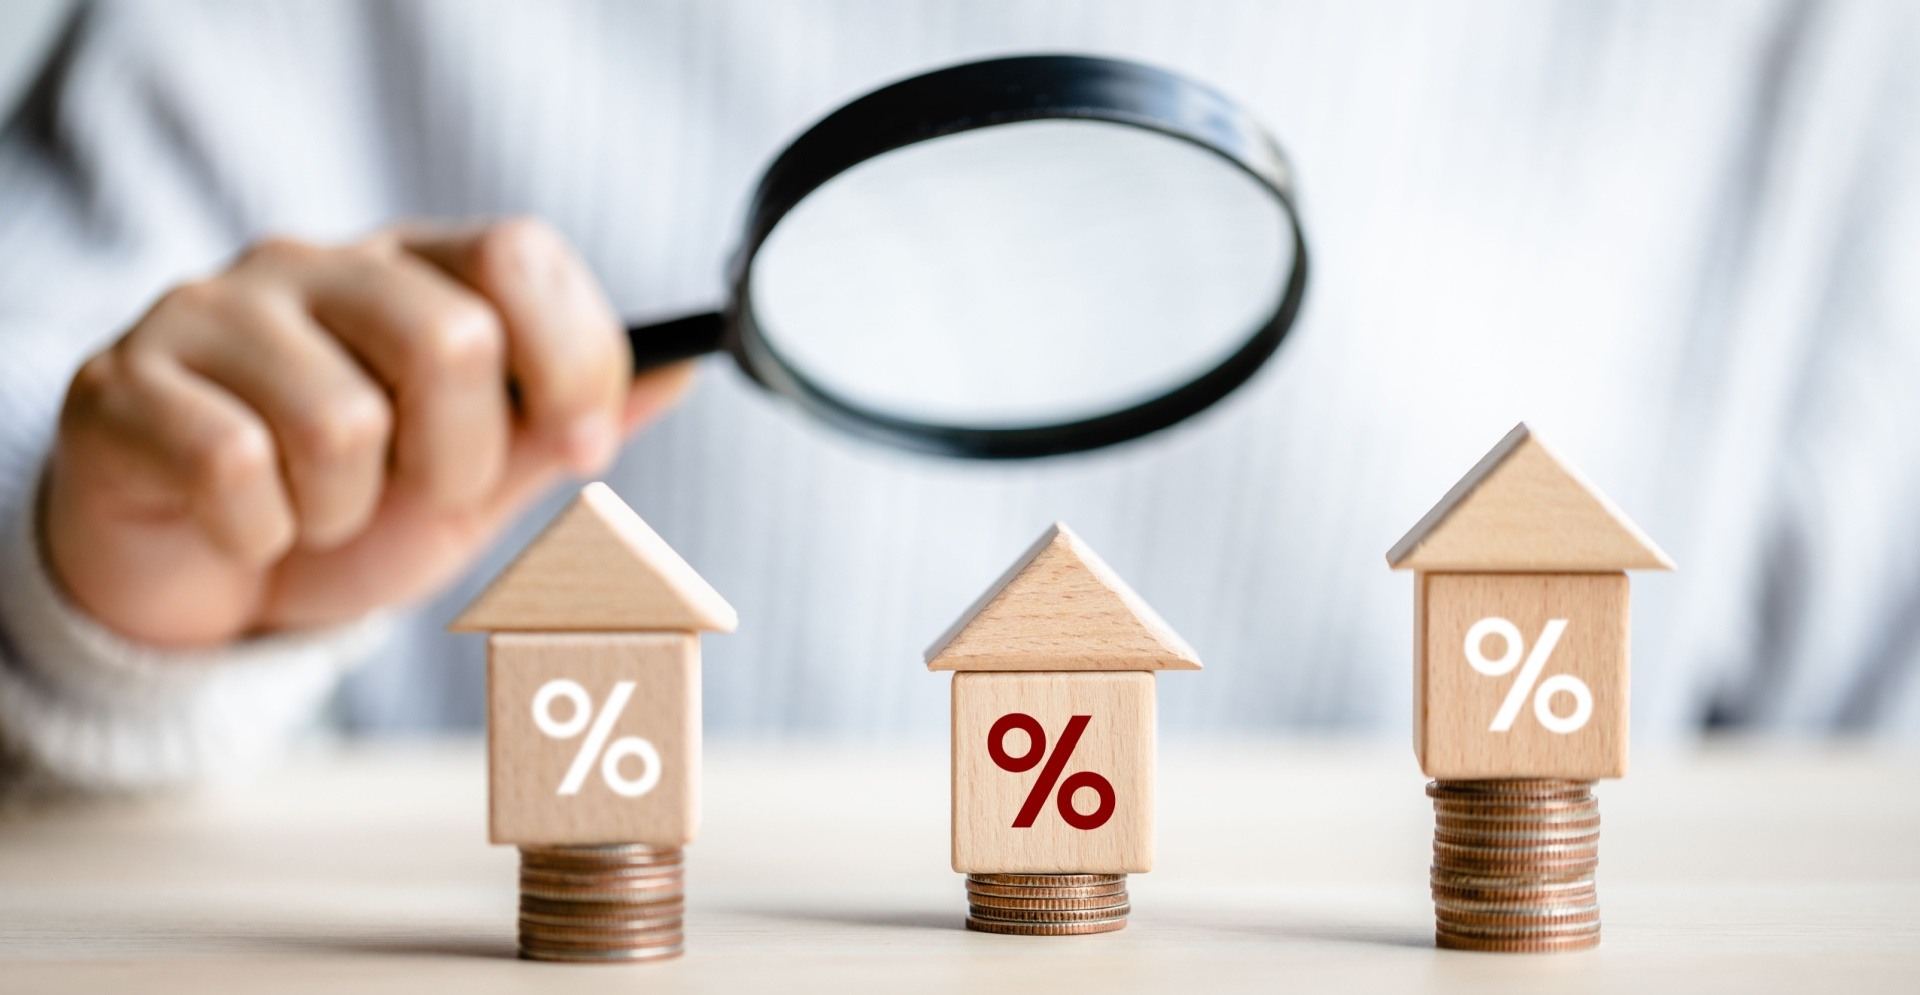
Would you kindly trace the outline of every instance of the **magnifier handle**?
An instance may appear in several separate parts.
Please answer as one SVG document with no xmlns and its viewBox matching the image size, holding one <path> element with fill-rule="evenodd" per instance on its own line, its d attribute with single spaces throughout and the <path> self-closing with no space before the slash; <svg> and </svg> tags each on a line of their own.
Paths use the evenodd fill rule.
<svg viewBox="0 0 1920 995">
<path fill-rule="evenodd" d="M 628 326 L 627 334 L 634 360 L 635 374 L 683 360 L 698 357 L 721 349 L 724 329 L 723 315 L 719 312 L 702 312 L 651 324 Z"/>
</svg>

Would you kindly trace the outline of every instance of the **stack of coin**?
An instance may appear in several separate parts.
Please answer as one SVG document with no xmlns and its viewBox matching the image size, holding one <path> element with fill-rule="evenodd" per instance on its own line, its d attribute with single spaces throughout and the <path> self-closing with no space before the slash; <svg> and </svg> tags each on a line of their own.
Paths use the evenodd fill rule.
<svg viewBox="0 0 1920 995">
<path fill-rule="evenodd" d="M 1442 948 L 1510 952 L 1569 951 L 1598 946 L 1601 928 L 1594 878 L 1598 860 L 1599 812 L 1590 781 L 1545 780 L 1432 781 L 1426 790 L 1435 803 L 1436 825 L 1431 882 L 1436 911 L 1436 944 Z"/>
<path fill-rule="evenodd" d="M 1093 934 L 1124 929 L 1129 911 L 1125 874 L 1070 873 L 1066 874 L 1026 873 L 968 874 L 966 885 L 970 904 L 966 928 L 984 932 L 1033 936 Z"/>
<path fill-rule="evenodd" d="M 521 847 L 519 930 L 519 953 L 526 959 L 557 961 L 629 961 L 672 957 L 683 952 L 683 866 L 681 849 L 634 845 Z"/>
</svg>

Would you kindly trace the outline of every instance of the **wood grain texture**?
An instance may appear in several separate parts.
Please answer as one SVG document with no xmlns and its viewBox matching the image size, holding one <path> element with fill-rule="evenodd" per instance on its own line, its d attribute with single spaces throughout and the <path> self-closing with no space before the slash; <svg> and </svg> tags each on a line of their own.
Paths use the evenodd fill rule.
<svg viewBox="0 0 1920 995">
<path fill-rule="evenodd" d="M 1061 523 L 1055 523 L 924 653 L 931 670 L 1008 671 L 1197 670 L 1202 668 L 1196 652 L 1079 537 Z"/>
<path fill-rule="evenodd" d="M 1153 867 L 1155 728 L 1155 678 L 1150 672 L 1112 673 L 958 673 L 952 680 L 952 867 L 962 873 L 1031 872 L 1143 873 Z M 1010 713 L 1023 713 L 1037 720 L 1045 738 L 1043 759 L 1023 772 L 1003 770 L 989 753 L 994 723 Z M 1098 828 L 1076 829 L 1058 811 L 1060 787 L 1083 770 L 1106 778 L 1114 794 L 1113 814 Z M 1017 829 L 1013 824 L 1060 744 L 1063 732 L 1076 714 L 1090 717 L 1031 826 Z M 1035 746 L 1024 732 L 1006 732 L 1001 747 L 1011 758 L 1025 758 Z M 1088 816 L 1100 807 L 1095 788 L 1081 787 L 1071 794 L 1075 812 Z"/>
<path fill-rule="evenodd" d="M 450 631 L 514 630 L 519 631 L 733 631 L 737 624 L 736 611 L 604 483 L 594 482 L 583 488 L 576 500 L 521 552 L 449 626 Z"/>
<path fill-rule="evenodd" d="M 1673 570 L 1673 563 L 1662 550 L 1600 492 L 1523 424 L 1517 426 L 1439 501 L 1386 555 L 1392 568 L 1433 571 L 1604 572 L 1633 569 Z"/>
<path fill-rule="evenodd" d="M 1481 574 L 1425 573 L 1418 575 L 1415 698 L 1416 753 L 1427 775 L 1443 779 L 1534 777 L 1583 779 L 1616 778 L 1626 774 L 1629 712 L 1629 588 L 1626 574 Z M 1488 729 L 1525 667 L 1526 651 L 1503 676 L 1490 676 L 1475 669 L 1468 659 L 1467 637 L 1472 626 L 1486 618 L 1505 618 L 1517 628 L 1527 652 L 1534 649 L 1551 619 L 1565 619 L 1565 629 L 1506 732 Z M 1568 675 L 1584 683 L 1592 697 L 1592 714 L 1579 729 L 1566 733 L 1551 731 L 1535 712 L 1538 687 L 1555 675 Z M 1497 661 L 1510 652 L 1502 635 L 1494 634 L 1479 641 L 1482 658 Z M 1573 694 L 1562 691 L 1548 695 L 1550 714 L 1563 719 L 1574 713 Z"/>
<path fill-rule="evenodd" d="M 1425 574 L 1416 572 L 1414 602 L 1412 643 L 1414 652 L 1412 733 L 1415 756 L 1424 769 L 1426 762 L 1428 688 L 1428 665 L 1426 627 L 1427 600 L 1425 594 Z"/>
<path fill-rule="evenodd" d="M 575 844 L 642 843 L 676 847 L 691 841 L 698 830 L 701 745 L 699 647 L 697 636 L 685 633 L 497 633 L 489 637 L 488 692 L 489 701 L 490 839 L 502 844 Z M 563 795 L 557 791 L 598 724 L 588 721 L 579 732 L 565 738 L 549 736 L 539 728 L 533 711 L 539 689 L 555 680 L 575 681 L 590 700 L 594 717 L 603 712 L 619 681 L 635 685 L 575 794 Z M 600 760 L 605 751 L 625 737 L 638 737 L 651 744 L 661 760 L 658 783 L 640 797 L 624 797 L 610 788 Z M 628 756 L 615 767 L 619 777 L 630 782 L 643 778 L 647 764 L 641 757 Z M 572 702 L 558 699 L 547 706 L 550 719 L 565 724 L 574 714 Z"/>
</svg>

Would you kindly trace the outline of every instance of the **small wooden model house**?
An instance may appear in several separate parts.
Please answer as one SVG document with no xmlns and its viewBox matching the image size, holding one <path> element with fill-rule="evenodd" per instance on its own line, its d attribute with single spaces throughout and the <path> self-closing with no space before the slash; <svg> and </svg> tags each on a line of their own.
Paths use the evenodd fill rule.
<svg viewBox="0 0 1920 995">
<path fill-rule="evenodd" d="M 450 626 L 453 631 L 488 631 L 490 835 L 493 842 L 526 845 L 646 844 L 674 848 L 694 838 L 699 812 L 700 706 L 699 631 L 733 631 L 738 621 L 733 608 L 604 484 L 583 487 L 577 499 L 508 565 Z"/>
<path fill-rule="evenodd" d="M 1056 523 L 925 653 L 928 669 L 956 671 L 952 681 L 952 864 L 961 873 L 1128 873 L 1149 871 L 1152 865 L 1156 670 L 1200 670 L 1195 652 L 1073 532 Z"/>
<path fill-rule="evenodd" d="M 1629 569 L 1674 569 L 1665 553 L 1522 423 L 1506 436 L 1386 555 L 1391 568 L 1415 571 L 1414 746 L 1424 772 L 1437 779 L 1558 778 L 1581 780 L 1624 776 L 1627 763 L 1629 664 Z"/>
</svg>

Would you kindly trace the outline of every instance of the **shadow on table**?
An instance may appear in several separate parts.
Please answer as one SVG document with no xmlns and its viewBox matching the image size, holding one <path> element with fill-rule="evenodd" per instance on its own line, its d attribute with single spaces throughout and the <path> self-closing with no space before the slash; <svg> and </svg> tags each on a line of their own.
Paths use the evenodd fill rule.
<svg viewBox="0 0 1920 995">
<path fill-rule="evenodd" d="M 714 910 L 729 915 L 778 920 L 796 920 L 807 923 L 868 928 L 930 930 L 963 930 L 964 914 L 916 909 L 890 909 L 832 908 L 777 906 L 773 907 L 727 907 Z"/>
<path fill-rule="evenodd" d="M 1404 948 L 1431 948 L 1434 942 L 1430 928 L 1389 924 L 1290 917 L 1272 922 L 1250 918 L 1228 921 L 1214 921 L 1179 913 L 1153 916 L 1138 924 L 1156 933 L 1174 932 L 1184 936 L 1208 936 L 1220 940 L 1333 943 Z M 964 913 L 959 910 L 828 908 L 798 906 L 748 907 L 733 906 L 713 910 L 728 915 L 770 920 L 797 921 L 816 925 L 892 929 L 964 931 Z"/>
<path fill-rule="evenodd" d="M 517 960 L 517 947 L 512 938 L 465 936 L 396 935 L 365 934 L 358 935 L 274 937 L 274 945 L 316 952 L 386 956 L 446 957 Z"/>
<path fill-rule="evenodd" d="M 364 955 L 373 956 L 517 959 L 517 948 L 513 935 L 463 932 L 454 927 L 443 933 L 418 930 L 367 931 L 254 921 L 210 926 L 204 923 L 189 927 L 167 927 L 144 923 L 135 928 L 118 931 L 120 940 L 137 936 L 144 944 L 250 953 Z"/>
<path fill-rule="evenodd" d="M 1431 928 L 1409 928 L 1352 922 L 1287 920 L 1273 923 L 1241 921 L 1226 923 L 1184 922 L 1180 924 L 1183 931 L 1196 931 L 1243 938 L 1277 941 L 1299 941 L 1407 948 L 1432 948 L 1434 944 Z"/>
</svg>

